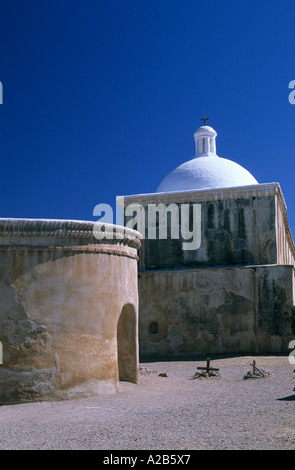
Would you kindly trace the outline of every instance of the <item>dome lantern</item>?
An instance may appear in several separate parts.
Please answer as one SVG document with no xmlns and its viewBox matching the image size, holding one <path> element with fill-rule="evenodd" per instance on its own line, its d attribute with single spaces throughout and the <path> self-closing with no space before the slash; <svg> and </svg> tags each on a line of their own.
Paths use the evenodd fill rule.
<svg viewBox="0 0 295 470">
<path fill-rule="evenodd" d="M 200 127 L 194 134 L 195 143 L 196 151 L 196 157 L 211 154 L 216 155 L 216 139 L 217 133 L 212 127 L 204 125 Z"/>
</svg>

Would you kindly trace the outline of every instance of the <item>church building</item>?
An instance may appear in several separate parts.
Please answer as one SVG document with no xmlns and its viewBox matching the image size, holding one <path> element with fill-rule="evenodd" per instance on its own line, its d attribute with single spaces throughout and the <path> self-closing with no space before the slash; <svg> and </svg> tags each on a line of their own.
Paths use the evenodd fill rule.
<svg viewBox="0 0 295 470">
<path fill-rule="evenodd" d="M 141 358 L 179 358 L 201 354 L 248 353 L 285 353 L 295 334 L 294 297 L 294 269 L 295 249 L 288 222 L 286 206 L 279 183 L 260 184 L 245 168 L 230 160 L 218 156 L 216 152 L 216 131 L 206 124 L 206 118 L 204 124 L 194 133 L 196 152 L 195 157 L 177 167 L 164 178 L 154 193 L 124 196 L 125 212 L 135 204 L 142 206 L 146 223 L 151 208 L 156 211 L 154 232 L 148 223 L 144 224 L 142 232 L 143 238 L 139 252 L 139 345 Z M 186 233 L 194 234 L 194 214 L 197 221 L 197 243 L 190 247 Z M 167 223 L 167 236 L 161 236 L 161 217 L 165 214 Z M 185 232 L 180 229 L 185 220 L 185 214 L 189 214 L 189 224 Z M 125 214 L 125 226 L 131 220 Z M 179 209 L 178 218 L 175 212 L 175 207 Z"/>
</svg>

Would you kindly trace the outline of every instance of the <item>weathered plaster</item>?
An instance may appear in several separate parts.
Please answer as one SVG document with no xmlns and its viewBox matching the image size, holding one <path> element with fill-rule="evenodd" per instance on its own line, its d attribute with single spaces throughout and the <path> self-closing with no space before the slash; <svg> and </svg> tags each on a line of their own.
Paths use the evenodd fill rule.
<svg viewBox="0 0 295 470">
<path fill-rule="evenodd" d="M 0 339 L 3 344 L 3 363 L 0 367 L 0 402 L 37 399 L 53 396 L 65 397 L 74 395 L 75 389 L 80 396 L 84 388 L 86 393 L 101 391 L 115 391 L 121 374 L 118 365 L 118 349 L 117 326 L 122 311 L 129 305 L 131 326 L 128 339 L 133 346 L 133 357 L 128 357 L 130 368 L 127 380 L 138 382 L 138 331 L 137 322 L 138 300 L 137 277 L 137 250 L 139 243 L 135 235 L 119 240 L 96 240 L 91 234 L 91 224 L 84 235 L 74 236 L 81 226 L 77 224 L 71 227 L 61 226 L 69 231 L 61 237 L 51 236 L 36 227 L 36 233 L 29 235 L 24 228 L 21 234 L 17 236 L 15 222 L 9 234 L 0 233 Z"/>
<path fill-rule="evenodd" d="M 193 269 L 187 270 L 170 270 L 140 273 L 139 281 L 140 307 L 139 327 L 140 353 L 142 357 L 181 357 L 202 354 L 287 352 L 289 341 L 295 336 L 295 319 L 293 305 L 292 266 L 268 266 L 250 267 Z M 151 323 L 158 325 L 158 329 L 150 328 Z"/>
</svg>

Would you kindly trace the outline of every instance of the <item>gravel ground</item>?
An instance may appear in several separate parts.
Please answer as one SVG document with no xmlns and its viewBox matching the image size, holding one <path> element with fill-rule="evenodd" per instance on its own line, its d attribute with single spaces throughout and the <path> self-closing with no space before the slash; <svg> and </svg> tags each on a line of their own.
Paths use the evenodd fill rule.
<svg viewBox="0 0 295 470">
<path fill-rule="evenodd" d="M 120 392 L 110 395 L 61 401 L 31 403 L 5 406 L 0 406 L 0 450 L 7 450 L 149 450 L 216 450 L 220 449 L 239 450 L 295 450 L 295 416 L 294 412 L 295 398 L 295 374 L 287 356 L 228 357 L 211 359 L 211 366 L 219 368 L 219 377 L 191 379 L 199 366 L 204 366 L 204 361 L 163 362 L 143 363 L 140 378 L 140 384 L 120 383 Z M 244 375 L 251 370 L 250 362 L 255 358 L 257 366 L 271 372 L 269 377 L 243 380 Z M 166 373 L 167 377 L 158 376 L 159 373 Z"/>
</svg>

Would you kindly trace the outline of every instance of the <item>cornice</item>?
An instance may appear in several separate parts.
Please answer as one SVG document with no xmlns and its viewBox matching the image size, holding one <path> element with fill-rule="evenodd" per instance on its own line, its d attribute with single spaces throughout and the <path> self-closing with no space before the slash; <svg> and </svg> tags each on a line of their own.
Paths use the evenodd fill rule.
<svg viewBox="0 0 295 470">
<path fill-rule="evenodd" d="M 275 183 L 270 183 L 246 186 L 242 186 L 226 188 L 206 189 L 201 190 L 169 192 L 165 193 L 154 193 L 131 195 L 118 197 L 118 202 L 124 201 L 124 206 L 134 203 L 138 203 L 143 205 L 157 203 L 162 203 L 167 204 L 172 203 L 199 202 L 213 200 L 233 199 L 255 197 L 263 197 L 275 195 L 280 189 L 279 183 L 273 182 Z M 282 193 L 281 196 L 283 198 Z"/>
<path fill-rule="evenodd" d="M 117 256 L 122 257 L 126 257 L 138 261 L 139 257 L 133 250 L 130 250 L 126 247 L 120 248 L 120 245 L 109 245 L 111 246 L 105 245 L 98 245 L 76 246 L 43 246 L 21 245 L 0 245 L 0 252 L 43 252 L 58 252 L 75 254 L 76 253 L 94 253 Z"/>
<path fill-rule="evenodd" d="M 127 227 L 90 221 L 84 221 L 45 219 L 24 219 L 2 218 L 0 221 L 0 245 L 14 245 L 19 246 L 18 243 L 10 242 L 11 239 L 15 240 L 20 240 L 20 245 L 31 245 L 24 240 L 21 241 L 23 237 L 35 240 L 39 238 L 49 238 L 54 239 L 55 243 L 49 243 L 49 245 L 67 245 L 57 241 L 63 239 L 63 240 L 79 238 L 88 242 L 92 248 L 97 245 L 124 245 L 139 249 L 141 245 L 140 240 L 142 237 L 140 233 Z M 95 230 L 99 230 L 107 235 L 99 240 L 95 236 Z M 33 248 L 37 244 L 34 242 Z"/>
</svg>

